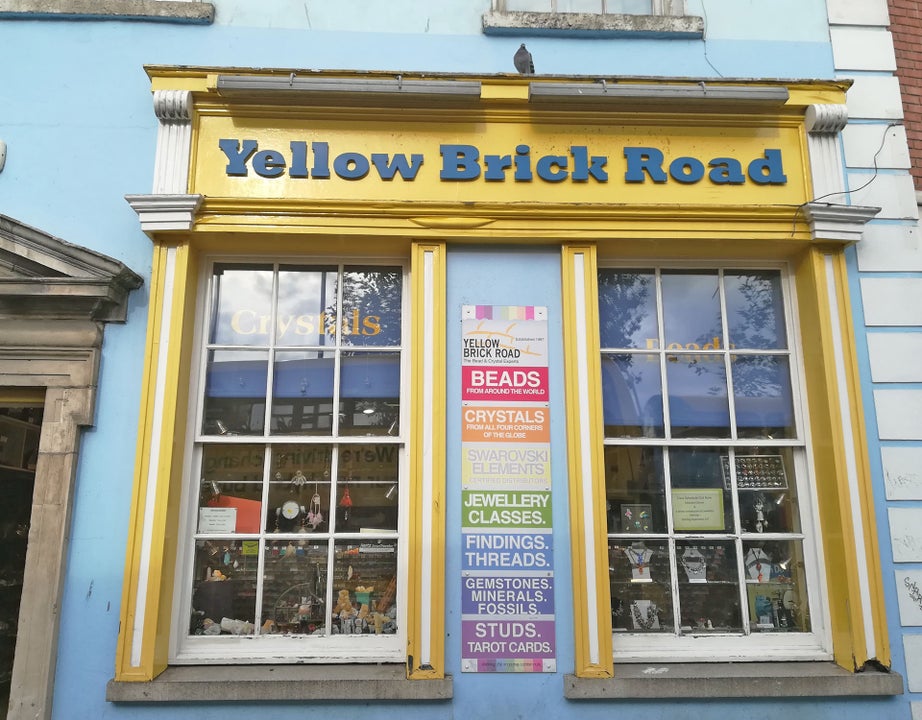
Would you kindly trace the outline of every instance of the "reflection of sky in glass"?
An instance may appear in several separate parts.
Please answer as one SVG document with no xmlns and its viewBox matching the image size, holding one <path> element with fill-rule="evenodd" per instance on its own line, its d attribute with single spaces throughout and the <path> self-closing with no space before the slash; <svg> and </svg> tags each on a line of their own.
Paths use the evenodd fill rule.
<svg viewBox="0 0 922 720">
<path fill-rule="evenodd" d="M 785 437 L 794 437 L 793 404 L 790 382 L 789 361 L 786 356 L 764 355 L 760 356 L 735 356 L 731 365 L 737 421 L 742 436 L 755 437 L 747 428 L 754 429 L 757 434 L 760 429 L 774 433 L 782 432 Z"/>
<path fill-rule="evenodd" d="M 347 267 L 343 275 L 343 294 L 342 345 L 374 347 L 400 346 L 401 340 L 402 269 L 397 267 Z"/>
<path fill-rule="evenodd" d="M 211 342 L 217 344 L 240 345 L 267 345 L 269 341 L 268 324 L 271 309 L 272 271 L 266 266 L 238 266 L 216 265 L 214 270 L 215 298 L 215 307 L 211 332 Z"/>
<path fill-rule="evenodd" d="M 667 349 L 674 343 L 680 343 L 684 347 L 693 342 L 701 349 L 707 344 L 713 344 L 716 337 L 719 342 L 722 335 L 717 273 L 668 271 L 661 274 L 664 314 L 664 327 Z"/>
<path fill-rule="evenodd" d="M 725 275 L 726 302 L 730 343 L 737 349 L 747 348 L 754 349 L 778 349 L 786 347 L 785 327 L 780 280 L 780 273 L 776 271 L 749 271 L 742 273 Z"/>
<path fill-rule="evenodd" d="M 655 348 L 658 338 L 654 275 L 648 271 L 600 270 L 599 275 L 599 290 L 600 343 L 602 348 L 646 348 L 648 341 L 653 341 Z"/>
<path fill-rule="evenodd" d="M 323 344 L 323 319 L 326 312 L 335 308 L 336 286 L 336 268 L 318 267 L 314 268 L 282 267 L 279 273 L 279 295 L 277 316 L 276 341 L 282 345 L 316 345 Z M 332 327 L 333 323 L 326 319 L 325 325 Z"/>
<path fill-rule="evenodd" d="M 656 355 L 604 355 L 602 359 L 602 379 L 604 424 L 607 428 L 616 427 L 621 429 L 619 434 L 634 436 L 642 434 L 663 437 L 663 430 L 659 360 Z"/>
<path fill-rule="evenodd" d="M 694 427 L 709 428 L 707 435 L 711 435 L 716 431 L 719 436 L 728 436 L 730 431 L 728 394 L 725 369 L 723 358 L 707 356 L 698 362 L 696 355 L 667 355 L 667 382 L 671 424 L 673 428 L 682 427 L 687 428 Z"/>
</svg>

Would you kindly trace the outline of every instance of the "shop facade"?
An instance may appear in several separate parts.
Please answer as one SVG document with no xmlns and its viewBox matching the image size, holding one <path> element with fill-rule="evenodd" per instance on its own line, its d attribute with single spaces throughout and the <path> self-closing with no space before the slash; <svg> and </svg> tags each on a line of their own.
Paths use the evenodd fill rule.
<svg viewBox="0 0 922 720">
<path fill-rule="evenodd" d="M 705 0 L 609 0 L 572 6 L 535 0 L 437 3 L 422 17 L 413 2 L 255 5 L 246 2 L 17 0 L 0 7 L 1 67 L 29 66 L 0 82 L 0 454 L 17 478 L 36 478 L 27 519 L 2 520 L 5 539 L 27 537 L 15 659 L 10 666 L 10 718 L 237 717 L 521 717 L 749 717 L 793 712 L 812 719 L 915 716 L 918 679 L 918 472 L 918 233 L 892 58 L 886 2 L 782 0 L 770 8 Z M 537 74 L 512 73 L 521 42 L 533 53 Z M 17 581 L 0 566 L 0 593 Z"/>
<path fill-rule="evenodd" d="M 848 83 L 604 82 L 579 79 L 238 71 L 150 67 L 160 124 L 157 193 L 127 198 L 156 247 L 142 419 L 113 700 L 257 700 L 266 694 L 320 701 L 397 698 L 454 703 L 454 687 L 470 676 L 515 673 L 514 681 L 567 668 L 559 699 L 644 698 L 677 692 L 700 697 L 763 693 L 767 675 L 779 677 L 777 696 L 888 695 L 902 691 L 890 662 L 843 250 L 859 240 L 878 208 L 812 201 L 842 181 L 834 169 Z"/>
</svg>

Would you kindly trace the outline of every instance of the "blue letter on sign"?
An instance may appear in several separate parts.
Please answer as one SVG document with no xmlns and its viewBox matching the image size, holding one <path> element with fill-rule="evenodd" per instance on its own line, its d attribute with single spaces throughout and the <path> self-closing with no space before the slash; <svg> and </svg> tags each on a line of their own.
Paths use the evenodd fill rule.
<svg viewBox="0 0 922 720">
<path fill-rule="evenodd" d="M 226 174 L 230 176 L 246 176 L 248 173 L 246 165 L 247 160 L 259 146 L 256 140 L 243 140 L 241 150 L 239 141 L 232 139 L 220 139 L 219 144 L 220 149 L 225 154 L 229 161 L 226 167 Z"/>
<path fill-rule="evenodd" d="M 478 178 L 480 173 L 479 158 L 479 152 L 476 147 L 469 145 L 440 145 L 440 153 L 443 158 L 443 166 L 439 176 L 441 180 L 472 180 Z M 454 167 L 449 167 L 449 158 L 454 155 Z"/>
<path fill-rule="evenodd" d="M 667 174 L 662 168 L 664 157 L 663 153 L 655 148 L 643 147 L 625 147 L 623 152 L 627 162 L 627 170 L 625 174 L 625 182 L 640 183 L 645 182 L 645 171 L 655 183 L 665 183 L 667 179 Z"/>
<path fill-rule="evenodd" d="M 748 167 L 748 175 L 755 182 L 759 184 L 784 184 L 788 181 L 783 171 L 781 151 L 777 149 L 766 149 L 763 158 L 758 158 L 752 161 Z"/>
</svg>

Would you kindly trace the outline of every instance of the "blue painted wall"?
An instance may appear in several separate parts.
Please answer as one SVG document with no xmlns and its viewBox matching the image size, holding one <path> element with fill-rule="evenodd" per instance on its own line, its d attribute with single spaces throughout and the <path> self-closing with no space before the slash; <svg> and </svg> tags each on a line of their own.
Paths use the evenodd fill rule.
<svg viewBox="0 0 922 720">
<path fill-rule="evenodd" d="M 589 75 L 828 78 L 833 75 L 824 0 L 688 0 L 689 12 L 706 17 L 705 40 L 562 39 L 547 37 L 490 37 L 480 33 L 480 17 L 489 1 L 341 0 L 337 2 L 216 0 L 217 18 L 212 27 L 130 22 L 0 20 L 0 138 L 8 144 L 8 160 L 0 178 L 0 212 L 78 244 L 109 255 L 150 279 L 151 246 L 123 195 L 150 192 L 157 130 L 144 64 L 196 65 L 489 73 L 513 72 L 511 57 L 520 42 L 528 42 L 539 73 Z M 559 257 L 556 252 L 466 247 L 449 252 L 448 337 L 449 396 L 448 428 L 449 500 L 456 503 L 460 493 L 458 391 L 461 304 L 536 304 L 549 306 L 554 497 L 558 674 L 513 676 L 460 674 L 459 545 L 453 541 L 448 558 L 448 670 L 456 677 L 454 702 L 399 708 L 405 719 L 558 717 L 655 719 L 716 718 L 776 719 L 785 714 L 805 718 L 909 717 L 902 699 L 780 703 L 772 701 L 696 703 L 622 702 L 568 703 L 562 699 L 563 674 L 573 668 L 573 644 L 565 471 Z M 115 706 L 104 701 L 105 682 L 112 677 L 133 469 L 148 296 L 146 286 L 132 295 L 128 323 L 106 328 L 95 426 L 85 431 L 80 457 L 61 628 L 54 716 L 57 720 L 187 717 L 232 720 L 270 714 L 274 718 L 384 718 L 396 709 L 376 706 L 240 704 L 194 707 Z M 460 537 L 460 516 L 457 505 L 449 505 L 449 539 Z M 895 597 L 887 592 L 891 618 L 896 615 Z"/>
</svg>

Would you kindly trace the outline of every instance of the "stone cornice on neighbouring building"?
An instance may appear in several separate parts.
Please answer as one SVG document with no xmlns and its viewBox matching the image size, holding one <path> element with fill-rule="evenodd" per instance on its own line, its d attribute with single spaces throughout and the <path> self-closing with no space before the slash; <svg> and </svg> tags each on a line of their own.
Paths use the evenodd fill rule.
<svg viewBox="0 0 922 720">
<path fill-rule="evenodd" d="M 121 263 L 104 255 L 73 245 L 4 215 L 0 214 L 0 317 L 23 319 L 32 318 L 80 319 L 107 322 L 125 322 L 128 293 L 142 285 L 142 278 Z"/>
<path fill-rule="evenodd" d="M 213 3 L 176 0 L 0 0 L 0 20 L 21 18 L 36 19 L 66 19 L 70 18 L 172 22 L 198 24 L 210 24 L 214 22 L 215 11 Z"/>
</svg>

